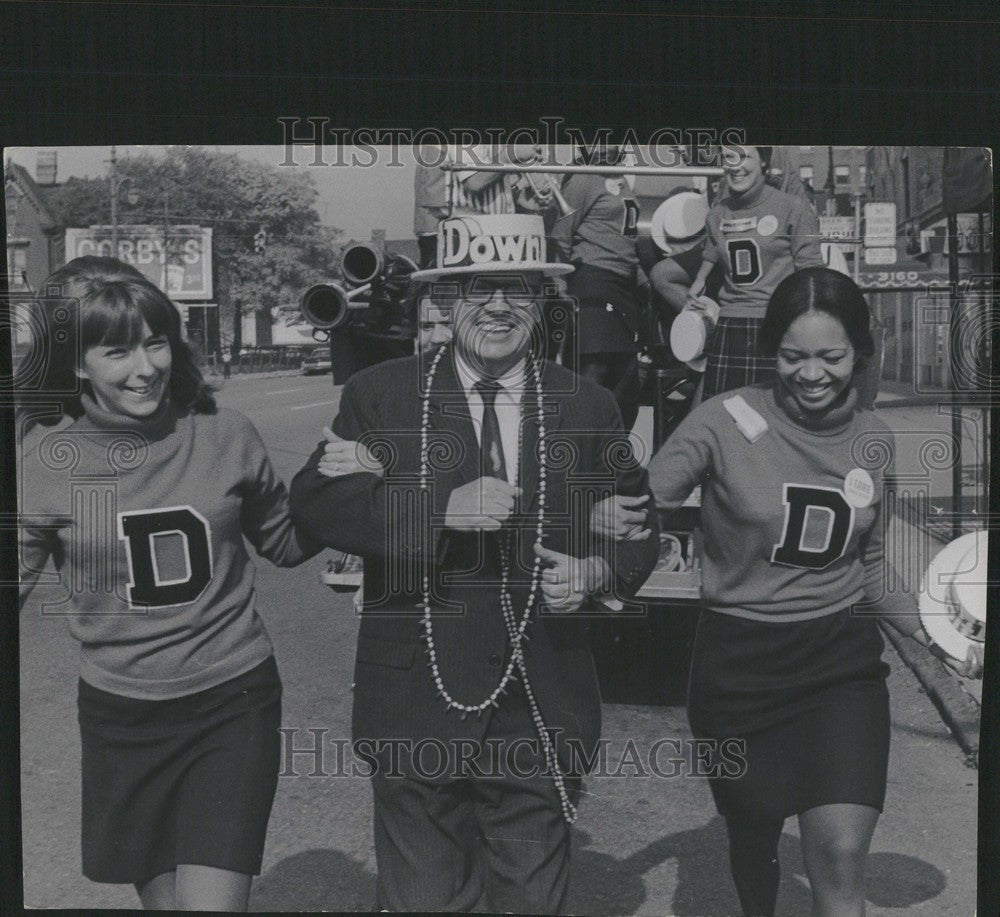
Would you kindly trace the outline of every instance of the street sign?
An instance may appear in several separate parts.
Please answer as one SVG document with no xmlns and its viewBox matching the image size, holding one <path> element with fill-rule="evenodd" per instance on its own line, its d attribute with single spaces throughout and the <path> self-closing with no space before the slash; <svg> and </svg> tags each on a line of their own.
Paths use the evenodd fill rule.
<svg viewBox="0 0 1000 917">
<path fill-rule="evenodd" d="M 827 241 L 834 239 L 842 239 L 851 238 L 854 234 L 854 216 L 821 216 L 819 219 L 821 235 Z"/>
<path fill-rule="evenodd" d="M 895 246 L 896 238 L 896 205 L 892 203 L 876 202 L 865 204 L 865 229 L 864 244 L 866 248 L 874 248 Z"/>
<path fill-rule="evenodd" d="M 824 243 L 839 239 L 852 239 L 855 234 L 855 222 L 853 216 L 820 216 L 819 219 L 821 236 Z M 853 244 L 849 242 L 836 243 L 839 251 L 846 254 L 852 252 L 854 248 Z"/>
<path fill-rule="evenodd" d="M 864 260 L 867 265 L 892 265 L 896 263 L 897 259 L 897 250 L 894 244 L 892 247 L 865 247 L 864 252 Z"/>
</svg>

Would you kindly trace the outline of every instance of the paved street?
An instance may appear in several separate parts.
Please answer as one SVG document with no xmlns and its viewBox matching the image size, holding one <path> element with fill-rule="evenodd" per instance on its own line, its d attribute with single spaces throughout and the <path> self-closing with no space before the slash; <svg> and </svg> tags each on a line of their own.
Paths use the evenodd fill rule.
<svg viewBox="0 0 1000 917">
<path fill-rule="evenodd" d="M 258 910 L 366 910 L 372 908 L 375 868 L 371 832 L 371 798 L 367 779 L 341 775 L 345 764 L 335 756 L 339 741 L 349 739 L 352 672 L 357 623 L 349 594 L 335 594 L 318 581 L 326 554 L 295 570 L 279 570 L 261 561 L 258 570 L 259 606 L 274 642 L 285 688 L 283 722 L 298 750 L 321 744 L 322 760 L 310 753 L 287 757 L 271 820 L 263 872 L 252 893 L 251 908 Z M 610 744 L 604 776 L 590 780 L 574 833 L 575 852 L 568 912 L 587 914 L 732 914 L 739 908 L 729 877 L 724 828 L 703 780 L 688 775 L 650 775 L 647 755 L 658 739 L 684 744 L 690 737 L 683 708 L 609 704 L 604 709 L 604 733 Z M 868 914 L 873 915 L 970 915 L 975 907 L 976 775 L 910 671 L 888 647 L 892 704 L 892 748 L 886 808 L 871 847 Z M 75 706 L 77 650 L 60 617 L 42 615 L 37 591 L 21 618 L 22 790 L 26 904 L 31 907 L 133 907 L 138 903 L 132 888 L 92 884 L 80 875 L 79 739 Z M 329 377 L 232 377 L 220 393 L 221 403 L 246 413 L 259 429 L 280 475 L 288 482 L 320 437 L 320 428 L 335 415 L 337 396 Z M 809 894 L 793 821 L 787 822 L 781 848 L 783 877 L 777 913 L 794 916 L 808 911 Z M 899 408 L 885 411 L 892 427 L 911 440 L 949 424 L 929 408 Z M 920 461 L 916 444 L 899 447 L 902 464 L 916 469 Z"/>
</svg>

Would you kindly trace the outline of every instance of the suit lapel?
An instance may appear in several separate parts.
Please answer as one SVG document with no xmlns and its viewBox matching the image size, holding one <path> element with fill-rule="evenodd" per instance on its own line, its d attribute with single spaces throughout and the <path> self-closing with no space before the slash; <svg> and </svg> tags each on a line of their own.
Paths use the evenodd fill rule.
<svg viewBox="0 0 1000 917">
<path fill-rule="evenodd" d="M 538 444 L 539 416 L 537 400 L 534 390 L 527 385 L 522 404 L 522 426 L 521 471 L 520 476 L 522 492 L 520 513 L 525 514 L 532 512 L 537 505 L 539 477 Z M 548 363 L 541 360 L 542 370 L 543 412 L 546 437 L 558 430 L 562 420 L 562 396 L 545 394 Z"/>
<path fill-rule="evenodd" d="M 479 456 L 478 441 L 469 411 L 467 398 L 455 371 L 452 355 L 450 351 L 439 361 L 432 386 L 428 409 L 428 425 L 430 429 L 445 433 L 447 440 L 441 453 L 443 460 L 435 463 L 433 453 L 430 457 L 431 468 L 438 467 L 436 479 L 440 483 L 454 475 L 457 479 L 450 489 L 476 479 L 479 475 Z M 451 453 L 455 456 L 456 462 L 447 458 Z"/>
</svg>

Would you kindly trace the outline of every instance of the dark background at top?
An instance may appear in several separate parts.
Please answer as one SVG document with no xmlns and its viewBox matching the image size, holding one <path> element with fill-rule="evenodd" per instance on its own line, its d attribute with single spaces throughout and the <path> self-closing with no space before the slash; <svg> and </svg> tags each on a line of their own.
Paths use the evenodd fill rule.
<svg viewBox="0 0 1000 917">
<path fill-rule="evenodd" d="M 992 5 L 913 2 L 767 3 L 459 3 L 313 2 L 177 3 L 42 0 L 1 4 L 6 49 L 0 67 L 3 137 L 5 144 L 281 142 L 277 116 L 329 116 L 336 125 L 519 125 L 539 115 L 559 115 L 579 125 L 760 127 L 772 142 L 986 144 L 997 131 L 997 15 Z"/>
<path fill-rule="evenodd" d="M 796 144 L 997 145 L 1000 84 L 999 16 L 995 4 L 906 2 L 776 3 L 434 3 L 196 2 L 104 2 L 46 0 L 0 4 L 0 141 L 6 146 L 195 143 L 282 143 L 279 117 L 326 117 L 334 127 L 533 127 L 541 116 L 561 116 L 570 127 L 633 128 L 639 136 L 661 127 L 747 128 L 749 141 Z M 4 899 L 7 904 L 19 903 L 17 623 L 12 589 L 3 587 L 1 690 L 4 701 L 0 749 Z M 1000 792 L 996 755 L 1000 740 L 994 699 L 1000 694 L 997 621 L 990 630 L 981 740 L 980 914 L 1000 913 Z M 6 408 L 0 415 L 3 514 L 14 513 L 12 421 Z M 5 574 L 16 568 L 10 528 L 0 536 L 0 563 Z M 10 371 L 5 329 L 0 329 L 0 373 Z"/>
</svg>

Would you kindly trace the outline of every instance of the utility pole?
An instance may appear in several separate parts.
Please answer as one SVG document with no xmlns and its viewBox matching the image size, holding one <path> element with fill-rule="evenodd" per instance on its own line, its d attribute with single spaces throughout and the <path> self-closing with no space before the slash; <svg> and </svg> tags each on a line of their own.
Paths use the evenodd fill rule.
<svg viewBox="0 0 1000 917">
<path fill-rule="evenodd" d="M 119 183 L 117 175 L 117 168 L 116 147 L 112 144 L 110 158 L 111 215 L 112 243 L 112 249 L 113 257 L 118 257 L 118 216 L 117 211 Z"/>
<path fill-rule="evenodd" d="M 834 159 L 833 146 L 828 146 L 828 173 L 825 188 L 827 195 L 827 199 L 825 205 L 825 211 L 827 216 L 833 216 L 837 214 L 836 190 L 834 174 L 835 169 L 834 164 Z"/>
</svg>

